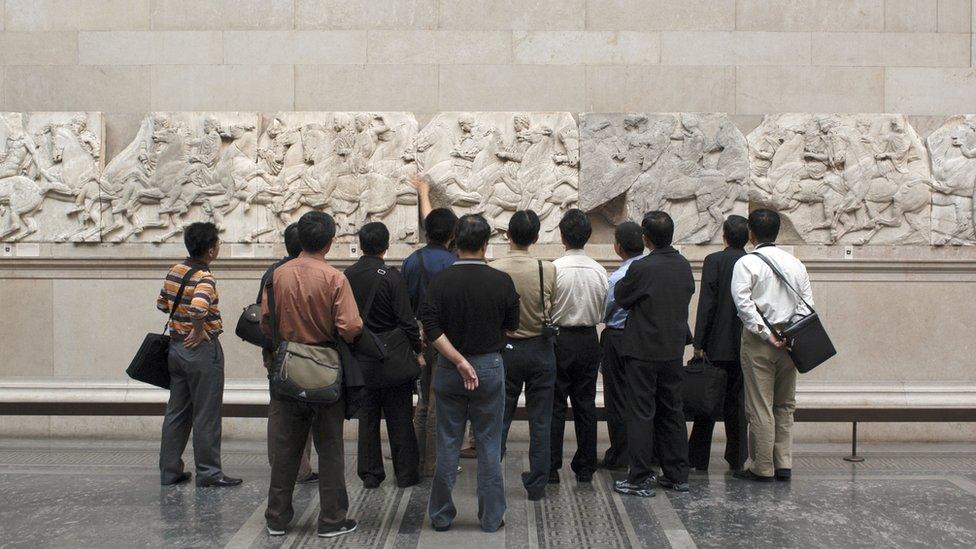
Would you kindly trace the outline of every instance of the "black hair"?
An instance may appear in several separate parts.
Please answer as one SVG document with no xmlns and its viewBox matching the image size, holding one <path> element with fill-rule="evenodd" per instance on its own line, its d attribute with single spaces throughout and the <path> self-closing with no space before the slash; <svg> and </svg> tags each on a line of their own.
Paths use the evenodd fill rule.
<svg viewBox="0 0 976 549">
<path fill-rule="evenodd" d="M 723 234 L 727 243 L 731 248 L 743 249 L 748 241 L 748 222 L 746 218 L 738 215 L 730 215 L 723 224 Z"/>
<path fill-rule="evenodd" d="M 535 243 L 538 239 L 541 225 L 538 215 L 532 209 L 516 211 L 509 220 L 508 229 L 508 236 L 511 241 L 520 246 L 528 246 Z"/>
<path fill-rule="evenodd" d="M 458 218 L 453 211 L 447 208 L 436 208 L 431 211 L 424 220 L 424 228 L 429 242 L 443 245 L 447 245 L 454 235 L 456 226 L 458 222 Z"/>
<path fill-rule="evenodd" d="M 780 226 L 780 217 L 778 213 L 769 209 L 758 209 L 751 212 L 748 219 L 748 227 L 759 243 L 764 243 L 775 242 L 779 232 Z"/>
<path fill-rule="evenodd" d="M 284 231 L 284 240 L 286 249 L 288 256 L 293 258 L 298 256 L 302 251 L 302 245 L 299 237 L 298 224 L 299 223 L 295 222 L 287 226 Z"/>
<path fill-rule="evenodd" d="M 336 226 L 332 217 L 327 213 L 316 211 L 311 211 L 306 213 L 299 219 L 298 224 L 299 239 L 303 250 L 310 252 L 317 252 L 329 246 L 336 234 Z"/>
<path fill-rule="evenodd" d="M 592 233 L 592 227 L 585 213 L 579 209 L 570 209 L 564 215 L 559 224 L 560 233 L 563 239 L 568 246 L 573 249 L 582 249 L 588 241 Z"/>
<path fill-rule="evenodd" d="M 642 223 L 643 234 L 648 238 L 656 249 L 664 248 L 672 245 L 674 230 L 674 224 L 673 220 L 668 213 L 661 211 L 650 211 L 644 217 Z"/>
<path fill-rule="evenodd" d="M 634 221 L 625 221 L 617 226 L 614 233 L 615 241 L 626 254 L 631 257 L 643 254 L 645 248 L 642 236 L 642 227 Z"/>
<path fill-rule="evenodd" d="M 198 260 L 203 258 L 209 250 L 216 246 L 219 242 L 219 232 L 215 224 L 208 222 L 195 222 L 184 228 L 184 243 L 190 257 Z"/>
<path fill-rule="evenodd" d="M 388 228 L 381 222 L 372 222 L 364 225 L 358 232 L 359 241 L 362 252 L 367 255 L 379 255 L 386 251 L 389 247 L 390 235 Z"/>
<path fill-rule="evenodd" d="M 485 247 L 491 235 L 491 227 L 485 218 L 479 214 L 468 214 L 462 216 L 458 221 L 455 236 L 455 243 L 458 249 L 462 251 L 473 252 L 479 251 Z"/>
</svg>

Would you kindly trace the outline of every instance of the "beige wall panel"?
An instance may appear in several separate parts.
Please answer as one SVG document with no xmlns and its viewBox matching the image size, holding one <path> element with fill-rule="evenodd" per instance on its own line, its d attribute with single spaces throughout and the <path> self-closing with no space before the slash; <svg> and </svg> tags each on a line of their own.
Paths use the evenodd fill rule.
<svg viewBox="0 0 976 549">
<path fill-rule="evenodd" d="M 976 107 L 976 71 L 969 69 L 905 68 L 886 69 L 884 86 L 885 94 L 884 111 L 921 115 L 948 115 L 972 112 Z"/>
<path fill-rule="evenodd" d="M 809 64 L 811 57 L 811 33 L 780 32 L 732 32 L 728 31 L 710 32 L 692 32 L 664 32 L 661 36 L 661 63 L 667 65 L 798 65 Z"/>
<path fill-rule="evenodd" d="M 0 33 L 0 65 L 73 65 L 78 63 L 78 44 L 77 33 L 73 32 L 6 32 Z"/>
<path fill-rule="evenodd" d="M 940 6 L 939 0 L 886 0 L 885 11 L 885 30 L 891 32 L 936 32 L 938 25 L 938 13 Z"/>
<path fill-rule="evenodd" d="M 735 0 L 586 0 L 586 28 L 593 30 L 732 30 L 735 26 Z"/>
<path fill-rule="evenodd" d="M 295 67 L 295 108 L 279 110 L 353 110 L 366 111 L 371 110 L 437 112 L 437 67 L 432 65 L 301 65 Z"/>
<path fill-rule="evenodd" d="M 0 315 L 0 377 L 46 377 L 54 374 L 54 355 L 73 355 L 70 347 L 54 338 L 53 327 L 54 307 L 51 280 L 37 279 L 10 280 L 0 278 L 0 309 L 4 314 Z"/>
<path fill-rule="evenodd" d="M 217 66 L 195 65 L 160 65 L 152 67 L 151 83 L 152 89 L 151 110 L 157 111 L 197 111 L 244 110 L 259 111 L 292 110 L 294 102 L 294 71 L 291 65 L 224 65 Z"/>
<path fill-rule="evenodd" d="M 85 65 L 158 65 L 181 64 L 220 64 L 224 62 L 221 32 L 209 31 L 116 31 L 106 32 L 78 32 L 78 63 Z"/>
<path fill-rule="evenodd" d="M 851 66 L 878 66 L 897 67 L 901 66 L 954 67 L 966 67 L 970 66 L 971 42 L 969 33 L 848 33 L 828 32 L 813 34 L 813 64 L 818 65 Z"/>
<path fill-rule="evenodd" d="M 228 64 L 255 65 L 298 64 L 304 65 L 327 64 L 361 64 L 366 62 L 366 31 L 226 31 L 224 34 L 224 62 Z"/>
<path fill-rule="evenodd" d="M 792 31 L 821 31 L 825 30 L 844 31 L 883 31 L 885 23 L 885 9 L 884 0 L 736 0 L 736 30 Z"/>
<path fill-rule="evenodd" d="M 127 30 L 146 29 L 150 28 L 149 11 L 150 0 L 5 0 L 5 30 Z"/>
<path fill-rule="evenodd" d="M 75 111 L 146 112 L 149 108 L 149 66 L 9 66 L 3 69 L 4 103 L 7 111 Z"/>
<path fill-rule="evenodd" d="M 438 0 L 295 0 L 296 8 L 296 29 L 350 29 L 354 28 L 377 29 L 432 29 L 437 27 Z"/>
<path fill-rule="evenodd" d="M 158 30 L 183 30 L 264 29 L 289 29 L 294 27 L 294 0 L 152 0 L 151 10 L 152 28 Z"/>
<path fill-rule="evenodd" d="M 466 29 L 533 30 L 563 30 L 584 28 L 585 17 L 584 0 L 535 0 L 531 2 L 525 2 L 521 0 L 453 0 L 440 2 L 438 15 L 440 28 L 449 29 Z M 614 10 L 606 9 L 608 14 Z"/>
<path fill-rule="evenodd" d="M 621 67 L 615 66 L 587 66 L 587 97 L 586 112 L 621 112 L 638 111 L 661 112 L 665 111 L 686 112 L 733 112 L 735 108 L 735 69 L 730 67 L 704 66 L 700 67 L 638 66 Z"/>
<path fill-rule="evenodd" d="M 517 65 L 454 65 L 440 67 L 439 82 L 439 111 L 469 110 L 492 111 L 512 111 L 523 110 L 580 112 L 585 104 L 585 67 L 578 65 L 551 65 L 539 66 Z"/>
<path fill-rule="evenodd" d="M 660 61 L 660 34 L 651 32 L 613 31 L 515 31 L 514 36 L 514 54 L 516 63 L 537 64 L 555 64 L 559 65 L 572 64 L 623 64 L 640 65 L 655 64 Z"/>
<path fill-rule="evenodd" d="M 880 68 L 816 67 L 738 67 L 736 74 L 736 100 L 735 111 L 739 114 L 760 114 L 784 112 L 880 112 L 884 110 L 884 97 L 885 91 L 884 70 Z"/>
<path fill-rule="evenodd" d="M 504 64 L 511 63 L 513 59 L 512 46 L 513 41 L 512 32 L 504 31 L 455 31 L 449 30 L 439 31 L 417 30 L 373 30 L 368 32 L 368 63 L 375 64 L 467 64 L 487 63 Z"/>
<path fill-rule="evenodd" d="M 971 20 L 973 5 L 973 0 L 938 0 L 938 32 L 960 32 L 967 33 L 971 31 Z"/>
</svg>

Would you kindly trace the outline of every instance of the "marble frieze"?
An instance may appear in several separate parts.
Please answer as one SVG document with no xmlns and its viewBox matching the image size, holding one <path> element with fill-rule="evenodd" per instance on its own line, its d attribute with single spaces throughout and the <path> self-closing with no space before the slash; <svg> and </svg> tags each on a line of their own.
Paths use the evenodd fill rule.
<svg viewBox="0 0 976 549">
<path fill-rule="evenodd" d="M 933 174 L 935 181 L 932 203 L 932 245 L 976 245 L 976 235 L 974 231 L 974 194 L 976 190 L 976 115 L 958 115 L 950 118 L 927 138 Z"/>
<path fill-rule="evenodd" d="M 746 216 L 749 170 L 746 140 L 727 115 L 714 113 L 586 113 L 581 116 L 581 160 L 582 166 L 580 204 L 586 211 L 599 211 L 615 224 L 627 219 L 639 221 L 647 211 L 662 210 L 670 213 L 676 224 L 675 242 L 698 244 L 721 243 L 721 226 L 726 216 L 733 213 Z"/>
</svg>

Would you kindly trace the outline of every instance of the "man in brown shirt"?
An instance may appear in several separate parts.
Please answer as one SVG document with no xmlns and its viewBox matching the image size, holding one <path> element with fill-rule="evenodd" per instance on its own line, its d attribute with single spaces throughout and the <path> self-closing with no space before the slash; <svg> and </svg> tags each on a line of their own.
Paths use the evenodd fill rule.
<svg viewBox="0 0 976 549">
<path fill-rule="evenodd" d="M 331 405 L 315 404 L 293 400 L 272 392 L 269 416 L 269 426 L 272 468 L 266 517 L 268 534 L 275 536 L 282 535 L 294 516 L 292 498 L 301 456 L 310 428 L 319 458 L 319 487 L 321 507 L 318 522 L 318 536 L 327 538 L 336 537 L 356 530 L 356 521 L 347 518 L 348 504 L 344 473 L 343 424 L 345 407 L 344 398 Z M 299 256 L 276 269 L 272 279 L 279 340 L 307 344 L 326 344 L 341 339 L 351 343 L 362 330 L 362 322 L 350 284 L 342 273 L 327 263 L 324 257 L 330 250 L 336 230 L 333 217 L 321 212 L 308 212 L 298 221 L 298 229 L 303 251 Z M 270 313 L 266 288 L 262 301 L 262 329 L 271 338 Z"/>
</svg>

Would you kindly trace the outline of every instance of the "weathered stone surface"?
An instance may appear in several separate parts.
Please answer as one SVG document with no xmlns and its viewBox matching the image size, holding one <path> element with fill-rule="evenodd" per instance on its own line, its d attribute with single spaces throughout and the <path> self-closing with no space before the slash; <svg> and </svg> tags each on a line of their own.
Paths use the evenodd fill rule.
<svg viewBox="0 0 976 549">
<path fill-rule="evenodd" d="M 958 115 L 950 118 L 927 138 L 936 190 L 932 197 L 932 243 L 936 245 L 976 244 L 976 234 L 974 230 L 974 194 L 976 190 L 976 115 Z"/>
<path fill-rule="evenodd" d="M 576 204 L 579 197 L 579 135 L 576 123 L 568 112 L 546 113 L 455 112 L 438 114 L 419 134 L 412 152 L 414 168 L 419 174 L 427 177 L 432 184 L 435 206 L 449 206 L 459 213 L 482 213 L 489 220 L 499 238 L 513 212 L 520 209 L 534 209 L 542 220 L 541 242 L 559 241 L 555 230 L 562 213 Z"/>
<path fill-rule="evenodd" d="M 263 177 L 256 164 L 256 144 L 259 118 L 256 113 L 225 112 L 197 113 L 155 112 L 146 117 L 133 141 L 107 165 L 101 178 L 102 194 L 107 203 L 102 220 L 102 239 L 115 242 L 167 242 L 177 238 L 187 224 L 197 221 L 211 221 L 218 225 L 226 242 L 243 242 L 249 229 L 258 223 L 258 213 L 244 208 L 250 190 Z"/>
<path fill-rule="evenodd" d="M 762 124 L 748 136 L 753 184 L 750 190 L 750 201 L 754 207 L 771 207 L 784 214 L 782 240 L 810 244 L 925 244 L 929 242 L 932 180 L 927 153 L 916 132 L 902 115 L 886 114 L 797 114 L 767 115 Z"/>
<path fill-rule="evenodd" d="M 99 190 L 98 179 L 102 165 L 103 123 L 101 113 L 66 112 L 54 113 L 0 113 L 0 137 L 2 149 L 0 164 L 0 241 L 57 242 L 99 242 L 99 223 L 102 200 Z"/>
<path fill-rule="evenodd" d="M 664 210 L 671 214 L 676 224 L 675 242 L 700 244 L 721 242 L 721 226 L 728 213 L 746 214 L 749 171 L 746 140 L 727 115 L 710 113 L 618 113 L 614 114 L 588 113 L 581 116 L 581 175 L 580 206 L 587 211 L 601 210 L 614 223 L 629 219 L 639 221 L 647 211 Z"/>
<path fill-rule="evenodd" d="M 418 235 L 417 199 L 415 192 L 407 183 L 406 178 L 415 172 L 412 163 L 405 158 L 417 135 L 417 122 L 411 113 L 379 113 L 290 112 L 277 114 L 269 120 L 258 146 L 258 168 L 263 175 L 245 200 L 245 204 L 255 204 L 267 214 L 246 238 L 249 242 L 266 234 L 265 241 L 279 242 L 281 230 L 305 212 L 313 209 L 328 212 L 336 219 L 338 236 L 352 238 L 365 222 L 383 221 L 390 230 L 392 240 L 416 242 Z"/>
</svg>

